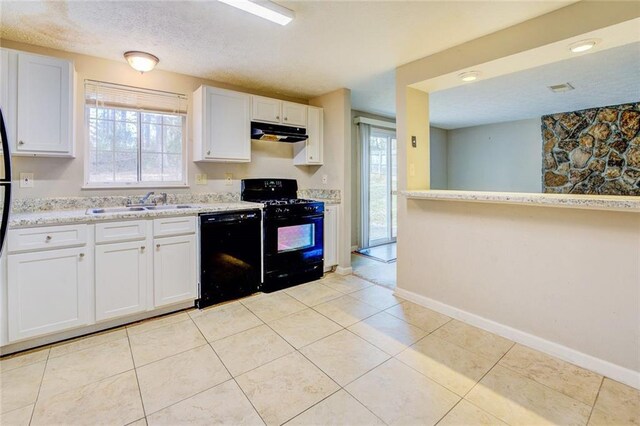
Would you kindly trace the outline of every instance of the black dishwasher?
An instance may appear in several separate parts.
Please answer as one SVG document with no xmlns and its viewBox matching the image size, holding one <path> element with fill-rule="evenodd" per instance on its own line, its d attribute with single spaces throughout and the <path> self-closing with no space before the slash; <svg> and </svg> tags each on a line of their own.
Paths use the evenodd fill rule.
<svg viewBox="0 0 640 426">
<path fill-rule="evenodd" d="M 257 292 L 261 284 L 261 273 L 262 269 L 261 210 L 257 210 L 204 214 L 200 214 L 200 290 L 199 299 L 195 301 L 198 308 L 203 308 L 218 303 L 239 298 Z"/>
</svg>

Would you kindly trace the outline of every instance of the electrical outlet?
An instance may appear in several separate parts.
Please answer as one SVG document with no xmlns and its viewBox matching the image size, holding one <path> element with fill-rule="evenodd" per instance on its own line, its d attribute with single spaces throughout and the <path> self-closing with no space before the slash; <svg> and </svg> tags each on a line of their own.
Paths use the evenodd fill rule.
<svg viewBox="0 0 640 426">
<path fill-rule="evenodd" d="M 196 174 L 196 184 L 199 185 L 207 185 L 207 175 L 205 174 Z"/>
<path fill-rule="evenodd" d="M 411 177 L 415 176 L 415 166 L 412 162 L 409 166 L 409 174 Z"/>
<path fill-rule="evenodd" d="M 328 182 L 328 175 L 324 174 L 326 175 L 322 175 L 322 182 L 323 184 L 327 184 Z"/>
<path fill-rule="evenodd" d="M 225 173 L 225 185 L 228 186 L 232 186 L 233 182 L 232 183 L 233 177 L 232 173 Z"/>
<path fill-rule="evenodd" d="M 20 187 L 23 188 L 33 188 L 34 186 L 34 174 L 32 173 L 20 173 Z"/>
</svg>

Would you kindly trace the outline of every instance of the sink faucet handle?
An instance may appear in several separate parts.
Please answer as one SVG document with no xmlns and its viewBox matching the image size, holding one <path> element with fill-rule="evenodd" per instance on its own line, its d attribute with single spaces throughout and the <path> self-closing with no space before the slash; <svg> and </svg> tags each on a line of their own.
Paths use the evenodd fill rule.
<svg viewBox="0 0 640 426">
<path fill-rule="evenodd" d="M 166 192 L 162 192 L 164 193 L 161 193 L 161 199 L 163 204 L 168 204 L 168 196 Z"/>
</svg>

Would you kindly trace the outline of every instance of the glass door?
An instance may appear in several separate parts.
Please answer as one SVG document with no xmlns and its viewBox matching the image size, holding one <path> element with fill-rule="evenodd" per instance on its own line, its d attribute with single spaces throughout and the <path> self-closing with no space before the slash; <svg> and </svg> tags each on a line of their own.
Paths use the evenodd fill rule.
<svg viewBox="0 0 640 426">
<path fill-rule="evenodd" d="M 395 131 L 386 129 L 371 127 L 368 145 L 363 151 L 367 154 L 363 159 L 366 164 L 363 189 L 368 195 L 368 201 L 362 206 L 365 210 L 363 226 L 367 228 L 367 240 L 362 242 L 368 247 L 379 245 L 395 241 L 397 229 L 397 198 L 395 194 L 397 189 L 397 159 L 396 155 L 397 143 Z"/>
</svg>

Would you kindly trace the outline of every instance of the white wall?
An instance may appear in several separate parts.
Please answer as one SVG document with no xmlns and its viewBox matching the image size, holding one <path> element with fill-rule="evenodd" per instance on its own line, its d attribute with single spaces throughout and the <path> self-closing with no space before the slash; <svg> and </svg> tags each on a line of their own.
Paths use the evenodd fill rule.
<svg viewBox="0 0 640 426">
<path fill-rule="evenodd" d="M 540 118 L 530 119 L 456 129 L 447 131 L 447 175 L 448 189 L 459 190 L 478 190 L 512 192 L 541 192 L 542 142 Z M 432 178 L 435 173 L 432 168 Z M 434 165 L 434 158 L 430 163 Z"/>
<path fill-rule="evenodd" d="M 76 135 L 76 159 L 18 157 L 14 156 L 13 179 L 18 181 L 20 172 L 34 172 L 34 188 L 20 188 L 16 186 L 14 198 L 139 194 L 147 191 L 139 189 L 95 190 L 83 190 L 85 142 L 84 125 L 84 79 L 90 79 L 187 94 L 190 98 L 193 91 L 203 84 L 251 93 L 250 89 L 231 86 L 218 82 L 160 70 L 142 74 L 131 69 L 125 61 L 113 61 L 4 40 L 0 40 L 2 47 L 15 49 L 73 60 L 77 71 L 75 127 Z M 325 129 L 324 148 L 325 164 L 321 166 L 293 166 L 293 145 L 268 142 L 252 142 L 252 162 L 239 164 L 225 163 L 195 163 L 191 160 L 192 137 L 191 133 L 192 123 L 190 113 L 187 120 L 188 134 L 188 148 L 187 171 L 190 187 L 185 189 L 170 189 L 169 192 L 239 192 L 241 179 L 255 177 L 297 178 L 300 188 L 341 189 L 343 181 L 344 157 L 335 153 L 343 149 L 344 138 L 331 138 L 333 124 L 338 125 L 342 132 L 343 122 L 334 124 L 332 107 L 340 108 L 338 114 L 341 118 L 343 105 L 330 104 L 325 107 Z M 208 185 L 195 185 L 195 174 L 206 173 L 208 177 Z M 224 173 L 233 173 L 232 186 L 225 185 Z M 283 98 L 296 102 L 307 103 L 307 101 L 294 98 Z M 328 177 L 328 184 L 322 184 L 322 177 L 325 173 Z M 281 98 L 270 93 L 260 92 L 256 94 Z"/>
<path fill-rule="evenodd" d="M 447 165 L 448 161 L 447 130 L 442 129 L 431 126 L 430 129 L 430 173 L 431 189 L 448 189 Z"/>
</svg>

